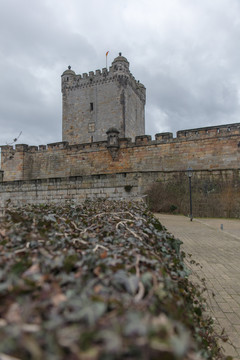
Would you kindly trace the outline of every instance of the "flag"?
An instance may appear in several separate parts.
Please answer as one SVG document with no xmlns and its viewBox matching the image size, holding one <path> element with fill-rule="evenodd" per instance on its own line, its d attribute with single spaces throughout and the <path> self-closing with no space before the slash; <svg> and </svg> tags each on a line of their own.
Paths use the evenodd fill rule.
<svg viewBox="0 0 240 360">
<path fill-rule="evenodd" d="M 106 53 L 106 56 L 108 56 L 109 52 L 108 50 Z"/>
</svg>

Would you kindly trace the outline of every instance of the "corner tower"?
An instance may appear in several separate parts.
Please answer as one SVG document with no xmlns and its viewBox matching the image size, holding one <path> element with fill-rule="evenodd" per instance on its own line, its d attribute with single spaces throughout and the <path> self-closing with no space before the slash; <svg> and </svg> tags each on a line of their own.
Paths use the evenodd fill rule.
<svg viewBox="0 0 240 360">
<path fill-rule="evenodd" d="M 70 66 L 62 75 L 62 140 L 67 141 L 71 144 L 84 143 L 107 140 L 106 133 L 108 129 L 113 127 L 117 129 L 120 137 L 128 137 L 134 139 L 136 136 L 145 134 L 145 111 L 146 89 L 140 82 L 135 80 L 129 69 L 129 61 L 119 53 L 119 56 L 115 58 L 109 70 L 105 69 L 88 72 L 77 76 Z"/>
</svg>

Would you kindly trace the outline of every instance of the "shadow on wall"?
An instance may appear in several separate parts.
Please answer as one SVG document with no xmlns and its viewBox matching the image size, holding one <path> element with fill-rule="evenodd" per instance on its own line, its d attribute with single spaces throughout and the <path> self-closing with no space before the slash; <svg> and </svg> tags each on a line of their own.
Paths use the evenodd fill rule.
<svg viewBox="0 0 240 360">
<path fill-rule="evenodd" d="M 238 178 L 226 181 L 219 181 L 205 178 L 203 179 L 192 176 L 192 196 L 193 216 L 202 217 L 217 217 L 240 218 L 240 182 Z M 161 212 L 177 214 L 189 215 L 189 185 L 187 176 L 185 174 L 181 174 L 178 178 L 167 181 L 162 181 L 160 180 L 151 185 L 146 192 L 150 209 L 155 212 Z"/>
</svg>

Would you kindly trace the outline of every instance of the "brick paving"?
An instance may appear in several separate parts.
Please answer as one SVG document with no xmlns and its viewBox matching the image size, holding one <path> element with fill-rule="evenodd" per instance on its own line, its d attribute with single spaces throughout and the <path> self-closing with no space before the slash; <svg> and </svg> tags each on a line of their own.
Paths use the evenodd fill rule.
<svg viewBox="0 0 240 360">
<path fill-rule="evenodd" d="M 201 266 L 192 265 L 186 260 L 192 271 L 192 279 L 196 282 L 205 277 L 208 290 L 207 295 L 208 310 L 211 314 L 215 321 L 215 327 L 219 333 L 224 328 L 229 337 L 229 343 L 221 343 L 224 349 L 226 355 L 231 355 L 235 359 L 240 359 L 240 220 L 216 219 L 195 219 L 191 222 L 187 217 L 161 214 L 156 214 L 161 223 L 174 235 L 183 241 L 182 249 L 188 254 L 192 254 L 192 258 L 201 264 Z M 220 229 L 222 224 L 223 230 Z"/>
</svg>

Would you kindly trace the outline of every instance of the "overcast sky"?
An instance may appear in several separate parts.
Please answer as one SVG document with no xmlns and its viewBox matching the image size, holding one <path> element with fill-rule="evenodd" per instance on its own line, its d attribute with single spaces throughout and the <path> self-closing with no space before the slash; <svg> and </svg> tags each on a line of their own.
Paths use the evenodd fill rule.
<svg viewBox="0 0 240 360">
<path fill-rule="evenodd" d="M 0 127 L 0 144 L 9 143 L 23 131 L 17 142 L 37 145 L 61 141 L 61 74 L 70 64 L 75 72 L 79 74 L 105 67 L 105 53 L 109 50 L 108 63 L 110 64 L 120 51 L 129 60 L 131 73 L 146 86 L 147 92 L 146 119 L 146 134 L 170 131 L 174 133 L 178 130 L 228 123 L 240 122 L 240 0 L 234 0 L 91 0 L 0 0 Z"/>
</svg>

